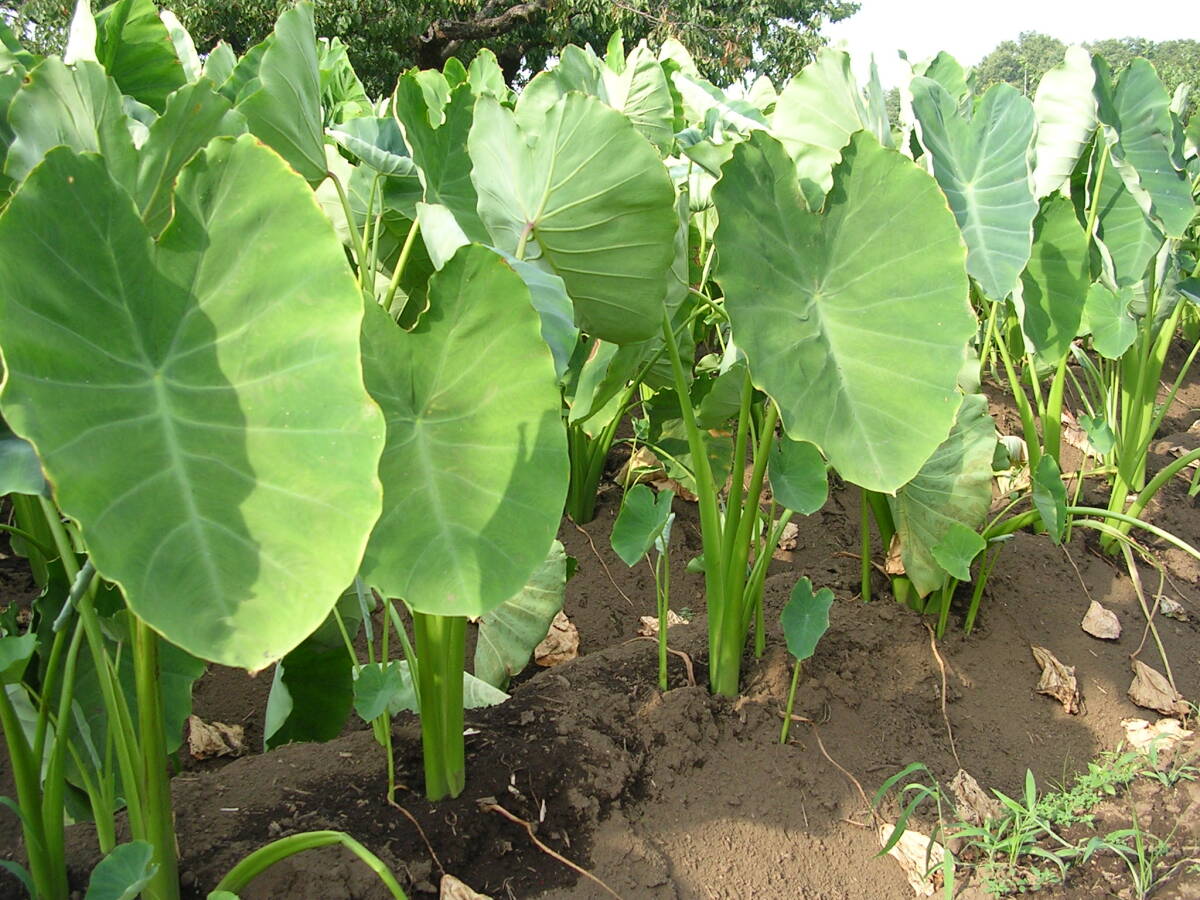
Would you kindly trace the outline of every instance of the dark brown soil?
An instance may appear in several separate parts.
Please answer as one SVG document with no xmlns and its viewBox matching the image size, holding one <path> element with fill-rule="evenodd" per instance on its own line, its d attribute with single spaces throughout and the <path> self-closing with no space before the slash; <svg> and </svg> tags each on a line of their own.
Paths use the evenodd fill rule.
<svg viewBox="0 0 1200 900">
<path fill-rule="evenodd" d="M 468 714 L 468 787 L 458 800 L 431 806 L 421 795 L 420 743 L 416 720 L 402 716 L 394 726 L 400 810 L 386 804 L 384 750 L 359 726 L 327 745 L 300 745 L 186 772 L 173 781 L 182 871 L 189 897 L 201 897 L 241 857 L 279 835 L 324 828 L 345 830 L 381 857 L 417 897 L 433 893 L 443 869 L 492 897 L 598 898 L 611 895 L 534 845 L 528 831 L 492 807 L 530 823 L 538 839 L 627 898 L 773 898 L 906 900 L 914 895 L 895 860 L 880 856 L 866 795 L 910 762 L 924 762 L 945 785 L 962 765 L 985 786 L 1018 796 L 1028 767 L 1044 788 L 1060 783 L 1122 739 L 1121 719 L 1157 717 L 1129 702 L 1130 658 L 1142 642 L 1145 621 L 1129 574 L 1095 549 L 1095 535 L 1079 529 L 1065 548 L 1043 536 L 1016 534 L 992 575 L 974 634 L 962 634 L 960 597 L 939 650 L 947 688 L 923 617 L 894 603 L 877 574 L 870 603 L 858 600 L 858 490 L 836 487 L 824 510 L 800 522 L 798 547 L 772 565 L 766 588 L 767 651 L 760 660 L 747 655 L 742 697 L 724 700 L 707 692 L 702 582 L 682 570 L 701 545 L 694 506 L 678 500 L 671 608 L 697 613 L 691 624 L 671 629 L 671 644 L 693 663 L 694 685 L 681 658 L 671 657 L 671 690 L 657 691 L 655 645 L 636 636 L 639 616 L 654 612 L 653 580 L 646 566 L 630 570 L 607 547 L 619 495 L 611 484 L 601 496 L 596 520 L 582 529 L 565 520 L 559 535 L 580 566 L 569 586 L 565 610 L 581 631 L 581 658 L 520 680 L 509 703 Z M 340 849 L 294 857 L 258 880 L 245 897 L 375 898 L 387 896 L 369 871 Z M 801 678 L 790 743 L 778 743 L 791 668 L 778 627 L 779 612 L 800 575 L 835 590 L 831 626 Z M 1171 841 L 1180 857 L 1200 857 L 1200 785 L 1183 781 L 1172 791 L 1144 781 L 1101 811 L 1109 830 L 1127 826 L 1134 808 L 1143 827 Z M 1155 619 L 1181 693 L 1200 698 L 1200 567 L 1183 553 L 1149 541 L 1167 576 L 1162 590 L 1184 606 L 1190 620 Z M 204 719 L 245 724 L 252 746 L 260 746 L 268 678 L 215 669 L 196 690 L 195 709 Z M 1033 691 L 1039 675 L 1029 645 L 1043 645 L 1076 670 L 1085 701 L 1079 716 Z M 1114 857 L 1101 857 L 1049 895 L 1064 898 L 1122 896 L 1130 876 Z M 1200 542 L 1200 511 L 1178 480 L 1149 511 L 1152 519 L 1187 540 Z M 1098 642 L 1078 627 L 1091 598 L 1117 612 L 1125 631 L 1117 642 Z M 1153 897 L 1200 898 L 1200 876 L 1184 867 Z M 1193 381 L 1182 395 L 1168 426 L 1186 431 L 1200 405 L 1200 387 Z M 80 887 L 95 858 L 85 826 L 70 837 Z M 17 856 L 14 823 L 4 817 L 0 853 Z M 10 561 L 0 559 L 0 590 L 13 592 Z M 1155 644 L 1147 640 L 1138 658 L 1161 670 Z M 1144 587 L 1153 596 L 1160 577 L 1142 565 Z M 880 812 L 894 817 L 896 801 L 888 799 Z"/>
</svg>

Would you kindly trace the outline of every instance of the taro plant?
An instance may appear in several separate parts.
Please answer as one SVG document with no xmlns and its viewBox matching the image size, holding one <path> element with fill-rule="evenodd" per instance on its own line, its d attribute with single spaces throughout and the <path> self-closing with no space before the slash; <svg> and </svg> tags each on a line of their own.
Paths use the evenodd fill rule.
<svg viewBox="0 0 1200 900">
<path fill-rule="evenodd" d="M 778 423 L 788 442 L 809 442 L 811 458 L 823 458 L 846 479 L 876 491 L 893 491 L 912 478 L 950 429 L 962 398 L 955 385 L 975 323 L 968 304 L 962 242 L 933 180 L 867 132 L 841 130 L 841 163 L 818 165 L 801 141 L 795 159 L 784 145 L 760 130 L 735 148 L 713 193 L 718 214 L 716 278 L 735 344 L 748 360 L 731 490 L 723 521 L 690 403 L 681 402 L 697 469 L 710 626 L 712 688 L 719 693 L 735 694 L 748 619 L 745 603 L 747 548 L 743 538 L 751 533 Z M 745 465 L 753 387 L 766 394 L 751 479 L 744 493 L 739 475 Z M 682 361 L 672 352 L 680 398 L 686 397 Z M 790 100 L 786 89 L 774 110 L 777 118 Z M 887 211 L 905 208 L 904 222 Z"/>
<path fill-rule="evenodd" d="M 658 678 L 660 690 L 668 688 L 667 669 L 670 583 L 670 562 L 668 554 L 671 528 L 675 515 L 671 510 L 674 492 L 668 489 L 657 494 L 643 483 L 628 489 L 610 536 L 611 545 L 620 558 L 631 568 L 655 550 L 655 558 L 650 563 L 655 583 L 656 607 L 658 622 Z"/>
<path fill-rule="evenodd" d="M 502 258 L 481 246 L 462 247 L 429 283 L 429 307 L 411 333 L 406 333 L 377 305 L 369 303 L 362 333 L 366 385 L 383 410 L 387 423 L 387 442 L 380 465 L 385 509 L 372 535 L 362 566 L 362 579 L 386 598 L 402 598 L 412 614 L 415 657 L 410 661 L 421 717 L 427 795 L 432 799 L 458 795 L 464 788 L 463 681 L 467 616 L 484 616 L 518 592 L 547 554 L 559 522 L 567 481 L 566 441 L 559 417 L 554 367 L 525 283 Z"/>
<path fill-rule="evenodd" d="M 788 650 L 795 662 L 780 734 L 780 744 L 786 744 L 789 733 L 802 663 L 814 654 L 817 644 L 829 628 L 829 612 L 834 600 L 832 591 L 825 587 L 814 594 L 809 578 L 801 578 L 794 587 L 788 602 L 782 610 L 780 620 Z"/>
</svg>

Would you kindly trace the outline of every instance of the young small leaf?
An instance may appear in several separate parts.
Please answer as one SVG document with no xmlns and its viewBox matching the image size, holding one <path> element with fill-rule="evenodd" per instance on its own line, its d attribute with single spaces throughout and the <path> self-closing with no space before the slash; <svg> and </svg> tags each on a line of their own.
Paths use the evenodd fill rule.
<svg viewBox="0 0 1200 900">
<path fill-rule="evenodd" d="M 145 841 L 136 841 L 116 846 L 93 870 L 84 900 L 133 900 L 157 873 L 158 865 L 152 863 L 153 847 Z"/>
<path fill-rule="evenodd" d="M 1061 542 L 1066 526 L 1066 488 L 1062 481 L 1058 464 L 1048 455 L 1042 455 L 1033 476 L 1033 502 L 1042 519 L 1043 523 L 1055 543 Z"/>
<path fill-rule="evenodd" d="M 630 567 L 636 565 L 646 554 L 667 525 L 674 493 L 667 489 L 656 496 L 653 490 L 644 484 L 638 484 L 628 491 L 611 533 L 611 545 L 620 558 Z"/>
<path fill-rule="evenodd" d="M 784 436 L 776 441 L 771 453 L 768 474 L 772 493 L 777 503 L 802 515 L 810 515 L 823 507 L 828 497 L 828 482 L 826 462 L 815 445 L 806 441 L 794 441 Z"/>
<path fill-rule="evenodd" d="M 986 542 L 977 532 L 959 522 L 953 522 L 944 536 L 932 548 L 932 553 L 936 562 L 952 576 L 960 581 L 971 581 L 970 568 L 973 561 L 986 547 Z"/>
<path fill-rule="evenodd" d="M 789 652 L 800 662 L 812 656 L 818 642 L 829 627 L 828 613 L 835 597 L 830 589 L 824 587 L 814 595 L 810 579 L 806 577 L 800 579 L 793 588 L 791 595 L 781 614 L 781 622 Z"/>
</svg>

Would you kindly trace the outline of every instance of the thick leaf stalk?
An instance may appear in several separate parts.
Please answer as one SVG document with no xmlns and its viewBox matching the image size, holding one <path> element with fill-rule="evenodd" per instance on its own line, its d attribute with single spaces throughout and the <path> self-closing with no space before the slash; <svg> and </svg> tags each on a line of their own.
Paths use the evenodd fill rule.
<svg viewBox="0 0 1200 900">
<path fill-rule="evenodd" d="M 413 622 L 419 665 L 417 678 L 427 799 L 433 801 L 459 796 L 465 786 L 465 762 L 463 684 L 466 618 L 461 616 L 444 616 L 413 611 Z"/>
</svg>

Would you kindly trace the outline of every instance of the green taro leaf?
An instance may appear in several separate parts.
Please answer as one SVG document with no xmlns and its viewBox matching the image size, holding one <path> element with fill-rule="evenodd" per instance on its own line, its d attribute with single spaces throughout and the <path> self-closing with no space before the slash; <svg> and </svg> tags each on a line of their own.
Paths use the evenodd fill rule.
<svg viewBox="0 0 1200 900">
<path fill-rule="evenodd" d="M 209 53 L 203 64 L 202 74 L 219 87 L 223 87 L 238 65 L 238 60 L 229 44 L 224 41 L 219 41 Z"/>
<path fill-rule="evenodd" d="M 1097 282 L 1091 285 L 1086 296 L 1084 315 L 1081 324 L 1081 333 L 1091 333 L 1095 350 L 1102 356 L 1111 360 L 1119 359 L 1132 344 L 1137 335 L 1137 324 L 1130 312 L 1133 295 L 1132 288 L 1126 287 L 1115 293 L 1102 283 Z"/>
<path fill-rule="evenodd" d="M 27 666 L 35 651 L 37 643 L 37 635 L 32 631 L 20 636 L 8 636 L 0 637 L 0 685 L 6 685 L 19 683 Z"/>
<path fill-rule="evenodd" d="M 772 448 L 768 471 L 769 481 L 773 498 L 783 507 L 804 515 L 810 515 L 823 507 L 828 499 L 828 482 L 827 465 L 818 448 L 808 441 L 793 441 L 782 435 Z"/>
<path fill-rule="evenodd" d="M 264 728 L 264 748 L 268 750 L 292 742 L 331 740 L 339 735 L 353 707 L 354 691 L 354 662 L 348 654 L 335 616 L 339 615 L 351 638 L 358 632 L 361 620 L 359 599 L 352 589 L 340 599 L 334 611 L 317 629 L 282 659 L 276 667 L 267 705 Z"/>
<path fill-rule="evenodd" d="M 1032 495 L 1034 504 L 1048 532 L 1055 543 L 1061 543 L 1067 523 L 1066 512 L 1067 495 L 1058 464 L 1051 456 L 1043 453 L 1033 474 L 1032 485 Z"/>
<path fill-rule="evenodd" d="M 620 344 L 652 337 L 661 329 L 665 297 L 678 225 L 674 188 L 663 164 L 626 118 L 592 97 L 571 92 L 548 109 L 532 144 L 510 111 L 488 96 L 478 99 L 469 140 L 475 186 L 479 194 L 479 212 L 497 248 L 525 259 L 536 260 L 562 278 L 575 307 L 577 325 L 591 335 Z"/>
<path fill-rule="evenodd" d="M 385 175 L 406 176 L 414 173 L 415 167 L 396 119 L 392 117 L 382 118 L 364 116 L 352 119 L 329 129 L 330 136 L 371 168 Z"/>
<path fill-rule="evenodd" d="M 15 435 L 4 421 L 0 418 L 0 497 L 11 493 L 50 496 L 35 449 L 29 442 Z"/>
<path fill-rule="evenodd" d="M 1072 202 L 1063 196 L 1051 196 L 1044 199 L 1034 225 L 1034 243 L 1029 263 L 1021 275 L 1021 289 L 1013 295 L 1021 315 L 1022 329 L 1027 343 L 1039 357 L 1055 365 L 1067 353 L 1078 331 L 1090 283 L 1089 243 L 1085 232 L 1078 222 Z"/>
<path fill-rule="evenodd" d="M 360 666 L 355 679 L 355 710 L 364 720 L 370 721 L 385 713 L 391 718 L 403 711 L 419 713 L 419 703 L 407 660 L 387 662 L 386 667 L 379 663 Z M 473 709 L 501 704 L 510 698 L 508 694 L 467 672 L 463 672 L 463 709 Z"/>
<path fill-rule="evenodd" d="M 829 628 L 829 612 L 835 597 L 829 588 L 823 588 L 814 595 L 811 582 L 807 577 L 803 577 L 795 585 L 781 613 L 781 623 L 789 652 L 800 662 L 812 656 L 820 639 Z"/>
<path fill-rule="evenodd" d="M 816 59 L 786 85 L 777 102 L 770 121 L 772 133 L 781 141 L 796 164 L 797 174 L 810 209 L 818 210 L 831 186 L 833 166 L 841 159 L 841 151 L 849 142 L 853 133 L 868 127 L 870 115 L 851 69 L 850 58 L 846 52 L 822 49 Z"/>
<path fill-rule="evenodd" d="M 231 77 L 237 79 L 239 70 L 246 66 L 253 77 L 251 91 L 248 84 L 236 99 L 236 108 L 245 116 L 250 131 L 275 150 L 312 185 L 319 184 L 326 176 L 321 106 L 321 94 L 312 3 L 299 3 L 279 16 L 272 36 L 247 53 Z"/>
<path fill-rule="evenodd" d="M 186 83 L 188 79 L 175 49 L 171 34 L 161 19 L 152 0 L 119 0 L 96 14 L 96 58 L 120 87 L 123 94 L 130 96 L 160 112 L 164 109 L 167 96 Z"/>
<path fill-rule="evenodd" d="M 537 645 L 546 637 L 552 621 L 562 608 L 567 578 L 567 556 L 561 543 L 555 540 L 546 558 L 518 593 L 480 619 L 473 669 L 475 677 L 503 691 L 510 679 L 524 669 Z"/>
<path fill-rule="evenodd" d="M 358 350 L 362 303 L 339 244 L 307 187 L 269 150 L 247 137 L 216 140 L 182 170 L 174 197 L 175 216 L 157 244 L 151 240 L 129 196 L 113 183 L 98 159 L 61 148 L 50 153 L 0 218 L 0 340 L 9 376 L 0 400 L 11 428 L 34 443 L 63 512 L 79 522 L 97 571 L 122 587 L 131 609 L 172 642 L 202 658 L 256 670 L 281 657 L 319 624 L 354 573 L 380 504 L 375 466 L 384 436 L 379 413 L 363 389 Z M 277 614 L 282 597 L 287 597 L 288 615 Z"/>
<path fill-rule="evenodd" d="M 625 494 L 620 511 L 614 524 L 610 538 L 612 548 L 627 566 L 633 567 L 643 558 L 669 523 L 674 492 L 668 489 L 657 494 L 645 484 L 636 484 Z"/>
<path fill-rule="evenodd" d="M 96 152 L 103 155 L 109 174 L 122 186 L 132 190 L 136 180 L 137 156 L 127 125 L 121 94 L 116 84 L 96 62 L 82 61 L 69 68 L 52 56 L 39 64 L 26 78 L 25 84 L 13 99 L 8 111 L 8 123 L 15 137 L 8 150 L 4 172 L 16 181 L 22 181 L 52 148 L 62 145 L 79 152 Z"/>
<path fill-rule="evenodd" d="M 932 555 L 937 564 L 956 580 L 965 582 L 971 580 L 970 568 L 974 560 L 986 547 L 987 543 L 977 531 L 959 522 L 953 522 L 943 537 L 931 549 Z"/>
<path fill-rule="evenodd" d="M 1037 135 L 1035 144 L 1034 193 L 1040 198 L 1055 192 L 1067 182 L 1092 137 L 1097 124 L 1096 99 L 1094 93 L 1096 75 L 1089 52 L 1078 45 L 1067 48 L 1063 62 L 1046 72 L 1039 83 L 1033 100 L 1037 121 Z"/>
<path fill-rule="evenodd" d="M 1035 121 L 1033 105 L 1018 90 L 1006 84 L 995 85 L 985 93 L 973 118 L 967 121 L 956 113 L 956 101 L 941 85 L 929 78 L 919 77 L 912 79 L 913 104 L 922 143 L 932 159 L 933 174 L 943 190 L 962 231 L 968 249 L 967 268 L 989 298 L 1001 301 L 1012 291 L 1030 256 L 1033 220 L 1037 211 L 1030 178 Z"/>
<path fill-rule="evenodd" d="M 570 91 L 578 91 L 598 98 L 612 108 L 624 114 L 639 132 L 664 156 L 669 153 L 674 142 L 674 105 L 669 83 L 661 65 L 643 42 L 623 62 L 619 71 L 607 65 L 590 50 L 571 45 L 563 49 L 558 65 L 537 75 L 522 92 L 516 111 L 518 123 L 531 136 L 545 123 L 548 109 Z"/>
<path fill-rule="evenodd" d="M 152 862 L 154 847 L 145 841 L 134 841 L 116 847 L 98 863 L 91 875 L 84 900 L 134 900 L 154 876 L 159 866 Z"/>
<path fill-rule="evenodd" d="M 182 87 L 168 98 L 164 113 L 150 126 L 148 136 L 138 152 L 139 162 L 135 198 L 143 218 L 151 232 L 157 235 L 166 225 L 172 213 L 171 198 L 176 178 L 183 166 L 216 136 L 239 136 L 247 131 L 244 117 L 232 109 L 232 104 L 205 79 Z"/>
<path fill-rule="evenodd" d="M 910 480 L 949 431 L 960 401 L 955 382 L 976 323 L 968 305 L 963 241 L 936 183 L 909 160 L 860 131 L 846 148 L 822 216 L 807 210 L 783 147 L 768 135 L 757 133 L 738 147 L 714 193 L 721 221 L 716 235 L 720 264 L 717 274 L 738 345 L 747 355 L 755 385 L 775 398 L 788 436 L 815 443 L 844 478 L 873 490 L 891 491 Z"/>
<path fill-rule="evenodd" d="M 1195 211 L 1189 178 L 1176 154 L 1176 127 L 1170 112 L 1170 97 L 1151 64 L 1146 59 L 1136 58 L 1121 72 L 1110 98 L 1105 95 L 1099 106 L 1099 116 L 1105 125 L 1114 165 L 1142 210 L 1160 224 L 1168 237 L 1182 237 Z"/>
<path fill-rule="evenodd" d="M 203 65 L 200 59 L 192 37 L 173 12 L 164 8 L 158 14 L 168 33 L 176 55 L 182 67 L 187 82 L 196 82 L 203 74 Z"/>
<path fill-rule="evenodd" d="M 475 96 L 489 95 L 503 102 L 509 98 L 510 92 L 494 52 L 484 47 L 476 53 L 468 68 L 468 81 Z"/>
<path fill-rule="evenodd" d="M 362 569 L 364 579 L 386 596 L 401 598 L 416 611 L 444 615 L 482 616 L 517 593 L 544 558 L 559 524 L 568 478 L 568 462 L 553 360 L 539 330 L 540 323 L 524 283 L 503 260 L 483 247 L 466 246 L 430 281 L 430 307 L 411 333 L 401 331 L 384 311 L 371 303 L 364 322 L 363 351 L 366 384 L 387 419 L 387 445 L 379 468 L 384 487 L 384 512 L 371 538 Z"/>
<path fill-rule="evenodd" d="M 945 571 L 950 571 L 939 559 L 938 546 L 942 545 L 942 555 L 954 556 L 949 551 L 963 548 L 964 541 L 954 537 L 958 526 L 973 533 L 985 521 L 991 502 L 992 462 L 997 440 L 995 427 L 984 395 L 974 394 L 964 397 L 954 426 L 947 438 L 924 464 L 917 476 L 889 500 L 900 541 L 905 572 L 920 595 L 924 596 L 942 585 Z"/>
<path fill-rule="evenodd" d="M 472 128 L 475 99 L 469 85 L 461 85 L 449 94 L 447 102 L 432 101 L 420 73 L 410 71 L 400 78 L 393 99 L 393 114 L 400 123 L 423 187 L 425 204 L 441 204 L 451 211 L 460 228 L 474 242 L 487 243 L 489 237 L 477 211 L 478 197 L 472 177 L 472 159 L 468 154 L 468 135 Z"/>
<path fill-rule="evenodd" d="M 1120 288 L 1139 284 L 1145 276 L 1149 265 L 1165 242 L 1163 232 L 1139 204 L 1118 171 L 1111 165 L 1101 168 L 1099 164 L 1103 149 L 1099 142 L 1094 149 L 1088 185 L 1088 202 L 1097 208 L 1096 231 L 1111 264 L 1111 278 Z"/>
</svg>

